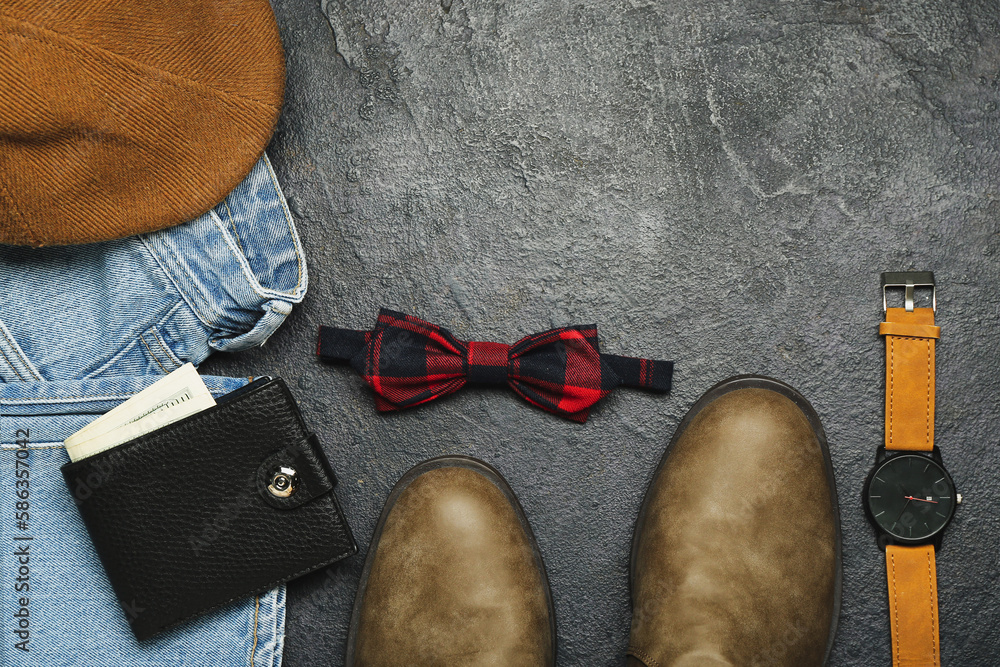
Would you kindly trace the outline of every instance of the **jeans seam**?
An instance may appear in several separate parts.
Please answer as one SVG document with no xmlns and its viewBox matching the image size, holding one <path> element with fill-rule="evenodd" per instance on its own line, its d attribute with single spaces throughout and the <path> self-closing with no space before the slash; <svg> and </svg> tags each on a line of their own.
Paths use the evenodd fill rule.
<svg viewBox="0 0 1000 667">
<path fill-rule="evenodd" d="M 270 163 L 265 153 L 262 158 L 280 203 L 284 219 L 289 231 L 297 268 L 297 279 L 295 287 L 289 292 L 265 289 L 254 273 L 245 254 L 237 245 L 229 231 L 224 228 L 221 218 L 214 209 L 209 210 L 210 218 L 222 235 L 225 242 L 233 253 L 247 283 L 251 290 L 261 298 L 297 302 L 303 298 L 305 290 L 303 283 L 306 278 L 306 271 L 300 239 L 292 221 L 291 214 Z M 198 303 L 176 277 L 174 271 L 183 271 L 190 280 L 192 288 L 206 305 L 213 303 L 200 288 L 198 279 L 179 258 L 174 257 L 171 249 L 167 244 L 160 250 L 147 240 L 147 235 L 138 235 L 139 239 L 148 250 L 163 272 L 198 318 L 205 326 L 213 330 L 225 333 L 245 333 L 242 329 L 231 328 L 210 320 L 201 309 Z M 165 252 L 174 261 L 166 262 Z"/>
<path fill-rule="evenodd" d="M 260 605 L 260 595 L 255 596 L 255 608 L 253 632 L 253 643 L 250 655 L 250 667 L 255 667 L 254 660 L 258 639 L 258 629 Z"/>
<path fill-rule="evenodd" d="M 253 271 L 249 266 L 249 261 L 244 253 L 237 246 L 231 234 L 225 228 L 220 217 L 213 210 L 211 215 L 212 221 L 222 236 L 226 244 L 235 257 L 240 269 L 251 288 L 258 296 L 265 297 L 257 287 L 262 287 L 253 275 Z"/>
<path fill-rule="evenodd" d="M 246 252 L 241 239 L 235 223 L 234 217 L 228 202 L 228 196 L 223 202 L 227 212 L 230 227 L 241 252 L 245 255 Z"/>
<path fill-rule="evenodd" d="M 144 235 L 139 235 L 138 237 L 159 266 L 169 281 L 174 285 L 181 297 L 203 325 L 211 329 L 217 328 L 216 324 L 211 322 L 201 311 L 196 303 L 181 285 L 167 266 L 166 263 L 157 250 L 146 239 Z"/>
<path fill-rule="evenodd" d="M 164 260 L 151 245 L 140 235 L 141 239 L 182 297 L 201 322 L 217 336 L 221 334 L 234 334 L 241 335 L 246 332 L 246 328 L 235 328 L 227 326 L 221 321 L 211 321 L 199 308 L 197 303 L 175 277 L 173 273 Z M 190 279 L 191 285 L 205 304 L 211 304 L 213 300 L 209 298 L 201 288 L 198 279 L 180 258 L 173 257 L 172 267 L 179 271 L 183 271 Z M 232 242 L 228 234 L 222 227 L 221 220 L 216 212 L 212 209 L 209 214 L 213 224 L 220 230 L 227 245 L 233 250 Z M 239 253 L 234 252 L 245 274 L 248 267 L 244 265 L 247 260 Z M 173 254 L 173 249 L 165 247 L 165 251 Z M 258 295 L 264 297 L 254 288 L 251 282 L 251 286 Z"/>
<path fill-rule="evenodd" d="M 0 349 L 0 354 L 3 354 L 4 358 L 11 369 L 17 376 L 21 381 L 25 381 L 25 379 L 10 360 L 6 353 L 1 347 Z"/>
<path fill-rule="evenodd" d="M 15 405 L 48 404 L 46 403 L 65 402 L 68 400 L 89 399 L 126 399 L 134 396 L 137 392 L 125 394 L 87 394 L 75 396 L 70 396 L 48 397 L 36 399 L 0 399 L 0 405 L 8 404 Z"/>
<path fill-rule="evenodd" d="M 29 361 L 26 356 L 7 331 L 5 326 L 0 320 L 0 332 L 10 349 L 12 353 L 16 355 L 17 359 L 32 377 L 28 378 L 24 377 L 7 354 L 0 347 L 0 353 L 2 353 L 8 364 L 21 381 L 27 381 L 32 379 L 37 380 L 43 380 L 40 374 Z"/>
<path fill-rule="evenodd" d="M 112 366 L 135 347 L 139 342 L 138 338 L 131 341 L 118 351 L 98 368 L 86 375 L 80 379 L 87 380 L 94 379 L 100 376 L 106 370 Z"/>
<path fill-rule="evenodd" d="M 175 256 L 174 259 L 174 266 L 187 273 L 191 280 L 192 287 L 205 304 L 209 304 L 213 302 L 200 286 L 196 276 L 192 272 L 188 270 L 187 265 L 180 258 Z M 175 281 L 180 292 L 184 293 L 184 289 Z M 174 252 L 172 248 L 167 249 L 172 253 Z M 207 318 L 200 316 L 207 323 Z M 218 326 L 209 323 L 209 326 Z"/>
<path fill-rule="evenodd" d="M 133 340 L 116 352 L 105 362 L 100 366 L 80 379 L 88 380 L 97 378 L 118 361 L 138 344 L 142 337 L 147 332 L 141 332 L 137 338 Z M 182 301 L 179 301 L 167 311 L 165 315 L 156 322 L 151 329 L 158 329 L 164 325 L 175 313 L 182 304 Z"/>
<path fill-rule="evenodd" d="M 149 330 L 150 335 L 154 338 L 166 357 L 176 366 L 181 366 L 184 362 L 174 353 L 166 342 L 159 330 L 159 324 Z"/>
<path fill-rule="evenodd" d="M 91 394 L 89 395 L 51 397 L 36 399 L 6 399 L 0 400 L 0 405 L 8 404 L 15 405 L 46 404 L 51 402 L 64 401 L 72 399 L 112 399 L 127 398 L 135 394 Z"/>
<path fill-rule="evenodd" d="M 279 630 L 278 626 L 279 608 L 278 596 L 276 593 L 272 598 L 271 602 L 270 617 L 272 622 L 270 627 L 273 646 L 271 653 L 270 667 L 275 667 L 275 665 L 281 663 L 282 657 L 279 648 Z M 287 596 L 284 603 L 287 605 Z"/>
<path fill-rule="evenodd" d="M 270 161 L 265 153 L 261 158 L 266 168 L 267 173 L 281 206 L 282 216 L 289 232 L 297 269 L 297 278 L 294 288 L 288 291 L 279 291 L 266 288 L 262 285 L 251 267 L 241 244 L 239 248 L 231 247 L 229 232 L 223 227 L 221 219 L 214 210 L 210 211 L 213 219 L 226 241 L 230 246 L 251 289 L 260 297 L 270 299 L 290 300 L 301 299 L 304 295 L 304 288 L 303 283 L 306 272 L 301 244 L 301 240 L 293 223 L 291 213 L 288 207 Z M 238 233 L 235 240 L 239 241 Z"/>
<path fill-rule="evenodd" d="M 212 210 L 212 216 L 213 222 L 219 230 L 233 254 L 247 283 L 255 294 L 262 298 L 288 300 L 298 298 L 298 293 L 301 288 L 302 277 L 301 260 L 298 245 L 293 242 L 295 249 L 294 253 L 296 258 L 298 273 L 296 284 L 294 289 L 288 292 L 283 292 L 265 288 L 255 274 L 244 252 L 237 248 L 230 233 L 225 228 L 220 217 Z"/>
<path fill-rule="evenodd" d="M 143 335 L 141 333 L 139 339 L 140 340 L 152 359 L 157 364 L 164 374 L 168 374 L 168 372 L 159 359 L 153 352 L 150 348 Z"/>
<path fill-rule="evenodd" d="M 169 373 L 167 366 L 170 366 L 172 370 L 184 364 L 175 355 L 171 354 L 165 342 L 160 336 L 155 324 L 140 335 L 140 339 L 151 357 L 165 374 Z M 162 355 L 156 353 L 147 339 L 147 335 L 155 341 L 157 347 L 162 351 Z"/>
<path fill-rule="evenodd" d="M 297 266 L 297 277 L 296 286 L 293 291 L 285 294 L 291 295 L 296 293 L 302 288 L 303 276 L 303 260 L 302 253 L 298 251 L 301 249 L 301 241 L 292 221 L 291 213 L 288 206 L 270 162 L 265 153 L 264 157 L 267 170 L 273 186 L 279 197 L 286 224 L 296 250 L 295 254 Z"/>
</svg>

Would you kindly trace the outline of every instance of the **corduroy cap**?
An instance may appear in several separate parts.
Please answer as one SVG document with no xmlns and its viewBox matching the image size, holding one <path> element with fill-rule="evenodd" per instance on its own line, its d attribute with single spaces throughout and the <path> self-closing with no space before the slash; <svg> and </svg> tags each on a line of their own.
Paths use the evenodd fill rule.
<svg viewBox="0 0 1000 667">
<path fill-rule="evenodd" d="M 222 200 L 249 172 L 268 144 L 280 112 L 284 89 L 284 55 L 269 0 L 1 0 L 0 5 L 0 243 L 37 246 L 89 243 L 157 230 L 197 218 Z"/>
</svg>

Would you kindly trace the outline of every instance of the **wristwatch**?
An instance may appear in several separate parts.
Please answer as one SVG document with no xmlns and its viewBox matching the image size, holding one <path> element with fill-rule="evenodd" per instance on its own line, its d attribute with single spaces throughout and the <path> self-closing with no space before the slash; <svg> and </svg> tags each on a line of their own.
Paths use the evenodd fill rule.
<svg viewBox="0 0 1000 667">
<path fill-rule="evenodd" d="M 940 655 L 935 551 L 941 547 L 943 533 L 962 501 L 934 443 L 935 345 L 941 330 L 935 324 L 936 290 L 933 272 L 886 272 L 881 277 L 885 318 L 878 331 L 886 340 L 885 443 L 877 451 L 875 464 L 864 484 L 863 503 L 880 547 L 885 550 L 890 624 L 894 667 L 939 667 Z M 914 308 L 914 287 L 931 288 L 931 308 Z M 891 288 L 905 289 L 905 307 L 888 308 L 886 291 Z"/>
</svg>

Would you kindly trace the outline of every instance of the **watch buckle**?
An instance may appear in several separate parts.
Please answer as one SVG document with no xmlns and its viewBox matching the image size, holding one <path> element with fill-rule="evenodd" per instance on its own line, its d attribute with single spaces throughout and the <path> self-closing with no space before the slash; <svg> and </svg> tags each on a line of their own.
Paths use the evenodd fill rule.
<svg viewBox="0 0 1000 667">
<path fill-rule="evenodd" d="M 907 312 L 914 312 L 914 287 L 931 287 L 932 311 L 936 314 L 936 286 L 933 272 L 927 271 L 908 271 L 906 272 L 882 272 L 881 277 L 881 283 L 883 294 L 883 310 L 887 312 L 887 301 L 886 288 L 904 288 L 904 305 Z"/>
</svg>

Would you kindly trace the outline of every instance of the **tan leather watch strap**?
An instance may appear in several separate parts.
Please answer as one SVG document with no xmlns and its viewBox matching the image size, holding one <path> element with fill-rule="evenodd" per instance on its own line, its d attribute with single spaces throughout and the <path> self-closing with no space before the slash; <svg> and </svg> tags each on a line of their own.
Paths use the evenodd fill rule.
<svg viewBox="0 0 1000 667">
<path fill-rule="evenodd" d="M 940 667 L 940 657 L 938 611 L 935 554 L 934 545 L 912 546 L 887 545 L 886 550 L 886 559 L 889 599 L 889 607 L 894 667 Z"/>
<path fill-rule="evenodd" d="M 885 321 L 880 326 L 880 334 L 886 338 L 886 378 L 885 449 L 890 450 L 931 451 L 934 446 L 935 360 L 935 341 L 940 337 L 940 328 L 934 325 L 934 310 L 930 308 L 887 308 Z M 886 548 L 886 558 L 893 657 L 893 667 L 940 667 L 940 658 L 935 550 L 933 545 L 899 546 L 890 544 Z"/>
<path fill-rule="evenodd" d="M 886 338 L 886 379 L 885 446 L 887 450 L 931 451 L 934 444 L 935 363 L 935 340 L 940 336 L 940 328 L 934 325 L 934 311 L 930 308 L 915 308 L 911 313 L 902 308 L 887 308 L 885 321 L 880 326 L 880 334 Z"/>
</svg>

